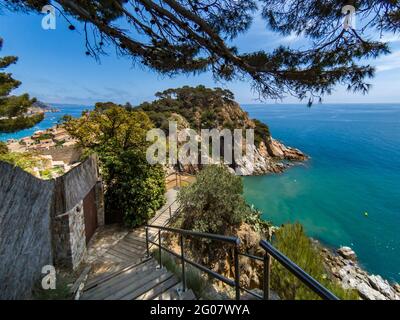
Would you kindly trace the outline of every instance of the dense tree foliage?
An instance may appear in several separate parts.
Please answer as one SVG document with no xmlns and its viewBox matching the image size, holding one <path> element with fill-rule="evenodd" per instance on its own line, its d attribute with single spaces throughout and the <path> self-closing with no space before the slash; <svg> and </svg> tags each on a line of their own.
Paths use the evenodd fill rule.
<svg viewBox="0 0 400 320">
<path fill-rule="evenodd" d="M 323 258 L 320 253 L 320 248 L 315 244 L 306 235 L 301 224 L 295 224 L 287 224 L 278 229 L 274 236 L 273 243 L 276 248 L 297 264 L 304 270 L 318 281 L 324 285 L 342 299 L 350 299 L 355 300 L 359 298 L 358 294 L 354 291 L 350 290 L 344 290 L 336 280 L 330 278 L 329 272 L 325 268 Z M 284 267 L 276 261 L 273 261 L 271 274 L 272 278 L 272 288 L 283 300 L 297 300 L 318 299 L 318 296 L 314 293 Z"/>
<path fill-rule="evenodd" d="M 255 129 L 255 142 L 257 144 L 270 138 L 270 134 L 268 126 L 257 120 L 250 120 L 247 113 L 241 110 L 239 105 L 234 100 L 234 94 L 229 90 L 218 88 L 211 89 L 201 85 L 194 87 L 185 86 L 180 88 L 170 89 L 156 93 L 157 100 L 150 103 L 146 101 L 137 108 L 146 112 L 157 127 L 162 129 L 168 134 L 169 122 L 175 113 L 183 117 L 190 127 L 200 133 L 200 129 L 211 129 L 216 128 L 221 129 L 226 128 L 231 130 L 236 129 Z"/>
<path fill-rule="evenodd" d="M 18 116 L 10 118 L 2 119 L 0 119 L 0 132 L 7 133 L 14 132 L 25 129 L 33 127 L 44 119 L 44 113 L 39 113 L 41 114 L 37 114 L 30 116 Z"/>
<path fill-rule="evenodd" d="M 37 99 L 30 99 L 28 94 L 24 94 L 19 96 L 10 96 L 11 91 L 19 87 L 21 83 L 20 81 L 14 79 L 10 73 L 2 72 L 9 66 L 17 62 L 17 57 L 11 56 L 7 56 L 0 58 L 0 132 L 12 132 L 31 127 L 43 120 L 44 116 L 42 115 L 36 115 L 31 117 L 23 115 L 27 110 Z M 3 41 L 0 37 L 0 50 L 2 49 Z"/>
<path fill-rule="evenodd" d="M 65 18 L 74 17 L 83 23 L 86 45 L 86 54 L 96 57 L 106 52 L 105 47 L 109 44 L 115 45 L 120 53 L 131 57 L 142 64 L 161 73 L 170 75 L 187 72 L 196 73 L 211 70 L 217 79 L 229 80 L 247 78 L 263 98 L 280 98 L 288 94 L 301 98 L 318 96 L 329 93 L 337 83 L 347 84 L 349 89 L 364 92 L 368 90 L 367 78 L 372 76 L 374 69 L 369 65 L 363 66 L 359 59 L 373 57 L 389 52 L 385 44 L 363 37 L 362 30 L 344 29 L 342 23 L 344 16 L 341 8 L 352 3 L 363 18 L 363 25 L 373 30 L 398 32 L 400 23 L 400 5 L 398 1 L 385 1 L 371 0 L 367 1 L 263 0 L 189 0 L 129 0 L 85 1 L 57 0 L 52 2 Z M 303 34 L 308 40 L 302 50 L 281 46 L 267 51 L 241 52 L 234 45 L 234 40 L 238 35 L 247 31 L 260 9 L 266 24 L 275 31 L 285 35 L 292 32 L 298 35 Z M 42 6 L 51 2 L 46 0 L 0 0 L 4 7 L 12 10 L 33 11 L 41 12 Z M 69 28 L 75 31 L 75 26 L 71 24 Z"/>
<path fill-rule="evenodd" d="M 98 107 L 95 111 L 86 112 L 78 119 L 66 118 L 65 126 L 68 132 L 75 138 L 79 140 L 79 144 L 88 152 L 97 152 L 100 161 L 102 174 L 106 187 L 105 193 L 106 213 L 111 221 L 115 221 L 122 213 L 124 222 L 130 226 L 141 225 L 151 218 L 159 207 L 164 204 L 165 182 L 163 167 L 149 165 L 146 160 L 146 150 L 149 144 L 146 140 L 146 132 L 154 127 L 149 118 L 144 112 L 136 111 L 129 111 L 117 105 L 108 105 L 107 108 Z"/>
</svg>

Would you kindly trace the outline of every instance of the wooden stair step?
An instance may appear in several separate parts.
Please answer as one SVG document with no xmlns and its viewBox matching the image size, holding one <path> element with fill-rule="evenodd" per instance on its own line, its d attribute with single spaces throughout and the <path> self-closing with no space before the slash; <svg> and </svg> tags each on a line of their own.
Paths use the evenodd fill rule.
<svg viewBox="0 0 400 320">
<path fill-rule="evenodd" d="M 146 245 L 146 243 L 145 236 L 141 237 L 136 237 L 132 235 L 129 235 L 124 238 L 124 242 L 132 243 L 133 244 L 140 247 L 145 247 Z"/>
<path fill-rule="evenodd" d="M 160 290 L 167 290 L 167 287 L 170 287 L 178 282 L 177 278 L 171 273 L 166 270 L 165 270 L 163 274 L 162 273 L 159 277 L 152 279 L 154 280 L 149 281 L 139 288 L 133 292 L 131 292 L 120 299 L 123 300 L 132 300 L 136 299 L 146 293 L 150 292 L 150 293 L 154 292 L 155 288 L 160 287 Z"/>
<path fill-rule="evenodd" d="M 137 261 L 134 263 L 126 263 L 118 265 L 117 264 L 111 265 L 108 271 L 100 275 L 96 275 L 93 277 L 89 278 L 85 285 L 85 291 L 89 290 L 102 282 L 106 281 L 119 274 L 136 267 L 141 265 L 150 259 L 147 259 L 142 261 Z"/>
<path fill-rule="evenodd" d="M 181 300 L 197 300 L 195 295 L 193 291 L 190 289 L 188 290 L 186 290 L 181 297 Z"/>
<path fill-rule="evenodd" d="M 155 267 L 150 269 L 141 271 L 139 275 L 135 276 L 129 273 L 129 270 L 121 276 L 121 275 L 111 279 L 92 289 L 84 293 L 83 298 L 85 300 L 104 300 L 108 297 L 126 291 L 126 288 L 130 288 L 133 286 L 141 285 L 141 280 L 148 277 L 149 275 L 154 274 Z M 157 272 L 155 276 L 160 275 Z"/>
<path fill-rule="evenodd" d="M 154 287 L 145 293 L 135 298 L 138 300 L 152 300 L 159 295 L 168 290 L 179 283 L 179 280 L 174 276 Z"/>
<path fill-rule="evenodd" d="M 179 283 L 174 286 L 170 288 L 166 291 L 153 298 L 153 300 L 180 300 L 180 298 L 178 292 L 182 287 L 182 285 L 183 284 Z"/>
<path fill-rule="evenodd" d="M 142 230 L 137 230 L 129 232 L 126 236 L 127 237 L 135 237 L 144 239 L 145 237 L 145 235 L 146 233 L 144 229 Z"/>
<path fill-rule="evenodd" d="M 129 253 L 122 252 L 117 248 L 114 247 L 107 251 L 108 254 L 111 254 L 117 257 L 118 257 L 124 261 L 126 261 L 135 260 L 141 256 L 139 255 L 133 255 Z"/>
<path fill-rule="evenodd" d="M 165 281 L 171 275 L 164 269 L 158 269 L 154 268 L 154 269 L 144 273 L 144 272 L 139 274 L 134 277 L 129 278 L 129 282 L 126 282 L 124 286 L 116 290 L 115 288 L 110 288 L 112 293 L 107 295 L 104 299 L 107 300 L 132 300 L 136 297 L 142 294 L 151 289 L 151 282 L 159 278 L 161 278 L 157 281 Z M 154 283 L 153 286 L 157 284 Z"/>
<path fill-rule="evenodd" d="M 128 278 L 132 277 L 136 274 L 140 274 L 143 272 L 151 271 L 155 269 L 157 264 L 156 264 L 155 260 L 151 259 L 137 265 L 132 266 L 121 270 L 113 274 L 111 274 L 104 278 L 100 279 L 95 279 L 89 286 L 85 287 L 84 292 L 90 293 L 90 292 L 94 293 L 96 291 L 100 291 L 105 288 L 115 283 L 119 283 L 120 281 L 124 281 Z"/>
<path fill-rule="evenodd" d="M 120 253 L 121 254 L 125 255 L 129 258 L 135 258 L 133 259 L 139 258 L 143 256 L 143 251 L 136 250 L 133 248 L 129 248 L 129 249 L 124 246 L 123 246 L 120 244 L 114 247 L 113 246 L 113 250 Z"/>
<path fill-rule="evenodd" d="M 139 251 L 140 249 L 140 251 L 146 248 L 146 244 L 144 242 L 143 245 L 131 239 L 125 239 L 119 243 L 118 242 L 118 246 L 121 246 L 126 248 L 129 249 L 131 248 L 136 250 Z"/>
</svg>

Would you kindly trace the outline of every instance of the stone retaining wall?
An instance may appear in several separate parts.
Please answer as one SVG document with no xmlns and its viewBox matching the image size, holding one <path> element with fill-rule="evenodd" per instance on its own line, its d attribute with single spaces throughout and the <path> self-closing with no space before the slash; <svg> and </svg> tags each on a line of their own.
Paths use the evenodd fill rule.
<svg viewBox="0 0 400 320">
<path fill-rule="evenodd" d="M 82 153 L 81 149 L 80 149 L 75 146 L 66 146 L 64 147 L 52 147 L 46 150 L 41 150 L 39 153 L 43 155 L 51 155 L 53 160 L 56 161 L 62 161 L 67 164 L 72 164 L 80 161 L 80 156 L 81 158 Z"/>
<path fill-rule="evenodd" d="M 85 220 L 83 206 L 83 200 L 90 191 L 94 189 L 98 224 L 101 225 L 104 221 L 104 209 L 101 183 L 99 179 L 96 157 L 93 156 L 63 176 L 53 180 L 41 180 L 18 168 L 6 163 L 0 162 L 0 299 L 21 299 L 29 297 L 32 287 L 44 276 L 41 272 L 44 265 L 51 265 L 72 269 L 76 269 L 86 254 Z"/>
</svg>

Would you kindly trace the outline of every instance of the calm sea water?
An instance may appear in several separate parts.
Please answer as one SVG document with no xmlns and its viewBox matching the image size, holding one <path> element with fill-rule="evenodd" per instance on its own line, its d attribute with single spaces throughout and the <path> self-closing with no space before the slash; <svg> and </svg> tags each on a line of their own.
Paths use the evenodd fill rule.
<svg viewBox="0 0 400 320">
<path fill-rule="evenodd" d="M 93 106 L 74 105 L 62 104 L 50 104 L 50 106 L 57 108 L 60 112 L 50 113 L 46 113 L 44 120 L 40 123 L 33 127 L 29 129 L 19 131 L 15 133 L 0 134 L 0 141 L 5 141 L 9 139 L 19 139 L 24 137 L 31 136 L 35 131 L 47 129 L 52 127 L 57 124 L 58 121 L 66 114 L 70 115 L 74 117 L 78 117 L 81 115 L 82 111 L 86 110 L 93 109 Z"/>
<path fill-rule="evenodd" d="M 250 116 L 261 120 L 269 125 L 273 136 L 287 144 L 299 148 L 313 158 L 303 165 L 292 168 L 283 174 L 258 177 L 245 177 L 245 198 L 263 212 L 263 217 L 277 225 L 298 221 L 304 225 L 307 233 L 329 246 L 336 247 L 344 245 L 351 246 L 356 252 L 362 265 L 369 271 L 383 276 L 392 281 L 400 281 L 400 104 L 368 105 L 316 105 L 311 108 L 299 105 L 287 105 L 243 106 Z"/>
</svg>

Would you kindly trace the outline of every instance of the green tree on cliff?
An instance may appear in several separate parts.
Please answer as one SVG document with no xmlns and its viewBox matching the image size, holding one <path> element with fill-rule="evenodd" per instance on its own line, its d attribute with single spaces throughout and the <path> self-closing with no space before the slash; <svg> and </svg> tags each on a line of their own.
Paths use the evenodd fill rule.
<svg viewBox="0 0 400 320">
<path fill-rule="evenodd" d="M 4 69 L 17 62 L 18 58 L 14 56 L 6 56 L 0 58 L 0 132 L 10 132 L 20 130 L 26 128 L 31 127 L 43 119 L 43 114 L 40 114 L 29 117 L 25 116 L 24 114 L 27 110 L 37 99 L 30 99 L 29 95 L 25 94 L 18 96 L 10 96 L 11 91 L 19 87 L 21 82 L 13 78 L 11 74 L 4 72 Z M 0 37 L 0 50 L 2 49 L 3 41 Z"/>
</svg>

